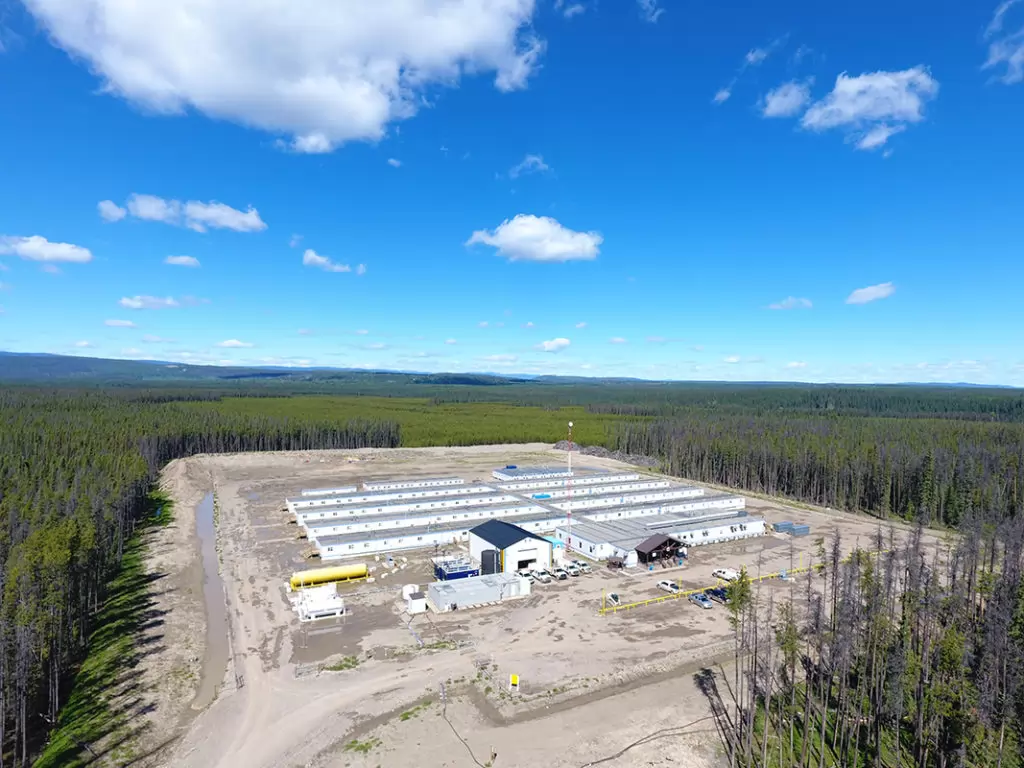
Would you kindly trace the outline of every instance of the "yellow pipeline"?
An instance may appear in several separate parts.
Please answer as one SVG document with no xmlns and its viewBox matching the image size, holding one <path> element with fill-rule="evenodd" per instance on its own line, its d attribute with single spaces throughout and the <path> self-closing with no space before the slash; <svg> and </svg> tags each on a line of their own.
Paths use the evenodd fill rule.
<svg viewBox="0 0 1024 768">
<path fill-rule="evenodd" d="M 290 580 L 290 585 L 293 590 L 337 582 L 348 581 L 366 578 L 368 574 L 367 567 L 364 563 L 347 565 L 300 571 L 293 574 Z"/>
</svg>

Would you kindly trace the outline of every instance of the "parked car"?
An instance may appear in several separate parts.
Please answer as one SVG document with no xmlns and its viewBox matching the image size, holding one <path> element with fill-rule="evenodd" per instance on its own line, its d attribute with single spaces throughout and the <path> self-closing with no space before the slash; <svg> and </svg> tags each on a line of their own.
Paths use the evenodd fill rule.
<svg viewBox="0 0 1024 768">
<path fill-rule="evenodd" d="M 713 603 L 703 592 L 699 592 L 690 595 L 688 599 L 692 603 L 704 609 L 710 609 L 713 607 Z"/>
<path fill-rule="evenodd" d="M 574 563 L 581 573 L 585 574 L 593 572 L 590 565 L 584 561 L 578 560 Z"/>
<path fill-rule="evenodd" d="M 546 584 L 552 582 L 552 576 L 546 569 L 540 569 L 532 572 L 534 579 L 542 584 Z"/>
<path fill-rule="evenodd" d="M 706 589 L 704 592 L 710 599 L 725 605 L 731 604 L 731 600 L 727 589 L 720 587 Z"/>
<path fill-rule="evenodd" d="M 530 569 L 521 569 L 517 571 L 517 575 L 523 578 L 527 578 L 533 581 L 534 579 L 534 575 Z"/>
<path fill-rule="evenodd" d="M 657 583 L 658 588 L 669 593 L 674 594 L 678 592 L 679 588 L 677 584 L 669 580 L 662 580 Z"/>
<path fill-rule="evenodd" d="M 739 580 L 740 576 L 740 573 L 733 569 L 729 568 L 720 568 L 715 570 L 714 570 L 712 575 L 716 578 L 729 582 L 733 582 Z"/>
<path fill-rule="evenodd" d="M 621 604 L 620 598 L 618 594 L 614 592 L 606 593 L 605 600 L 608 605 L 617 606 Z"/>
<path fill-rule="evenodd" d="M 563 568 L 557 568 L 552 571 L 552 575 L 555 579 L 560 580 L 567 580 L 569 577 L 569 573 Z"/>
<path fill-rule="evenodd" d="M 581 572 L 577 565 L 573 563 L 569 563 L 564 569 L 570 576 L 577 577 L 579 576 Z"/>
</svg>

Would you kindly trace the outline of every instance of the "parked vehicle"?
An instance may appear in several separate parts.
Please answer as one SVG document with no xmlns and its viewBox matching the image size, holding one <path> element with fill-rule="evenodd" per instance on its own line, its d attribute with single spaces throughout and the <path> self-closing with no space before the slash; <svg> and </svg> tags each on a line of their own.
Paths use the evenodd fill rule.
<svg viewBox="0 0 1024 768">
<path fill-rule="evenodd" d="M 678 592 L 679 588 L 677 584 L 671 581 L 667 580 L 662 580 L 657 583 L 658 588 L 669 593 L 674 594 Z"/>
<path fill-rule="evenodd" d="M 564 569 L 570 576 L 577 577 L 579 576 L 581 572 L 577 565 L 573 563 L 569 563 Z"/>
<path fill-rule="evenodd" d="M 611 592 L 613 593 L 606 593 L 605 600 L 608 605 L 617 606 L 621 604 L 620 598 L 617 593 Z"/>
<path fill-rule="evenodd" d="M 555 579 L 560 580 L 567 580 L 569 577 L 569 573 L 563 568 L 557 568 L 552 571 L 552 575 Z"/>
<path fill-rule="evenodd" d="M 517 575 L 523 578 L 527 578 L 533 581 L 534 577 L 533 572 L 529 569 L 520 569 L 517 573 Z"/>
<path fill-rule="evenodd" d="M 688 599 L 692 603 L 704 609 L 710 609 L 713 607 L 713 603 L 703 592 L 699 592 L 690 595 Z"/>
<path fill-rule="evenodd" d="M 716 578 L 729 582 L 733 582 L 739 580 L 740 576 L 740 573 L 733 569 L 729 568 L 720 568 L 715 570 L 714 570 L 712 575 Z"/>
<path fill-rule="evenodd" d="M 542 584 L 546 584 L 552 582 L 552 575 L 545 569 L 540 569 L 532 572 L 534 579 Z"/>
<path fill-rule="evenodd" d="M 731 604 L 731 600 L 727 589 L 720 587 L 706 589 L 704 592 L 710 599 L 725 605 Z"/>
<path fill-rule="evenodd" d="M 578 560 L 574 562 L 574 563 L 581 573 L 586 574 L 593 572 L 590 565 L 584 561 Z"/>
</svg>

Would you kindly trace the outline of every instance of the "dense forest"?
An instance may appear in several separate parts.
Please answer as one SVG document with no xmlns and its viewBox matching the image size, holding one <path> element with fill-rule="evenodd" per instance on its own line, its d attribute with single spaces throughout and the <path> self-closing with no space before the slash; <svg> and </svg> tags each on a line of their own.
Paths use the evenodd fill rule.
<svg viewBox="0 0 1024 768">
<path fill-rule="evenodd" d="M 1008 638 L 1020 590 L 1019 497 L 1024 468 L 1024 403 L 1020 391 L 938 387 L 842 387 L 537 380 L 360 373 L 286 382 L 275 379 L 175 380 L 138 385 L 90 382 L 42 387 L 19 382 L 0 391 L 0 766 L 25 766 L 45 739 L 86 653 L 96 615 L 134 529 L 147 510 L 156 474 L 169 459 L 203 452 L 471 444 L 562 440 L 569 419 L 577 442 L 658 457 L 667 471 L 678 476 L 960 529 L 978 550 L 964 550 L 952 571 L 927 562 L 913 605 L 888 597 L 886 630 L 875 627 L 867 640 L 851 634 L 849 650 L 833 650 L 827 634 L 813 635 L 794 607 L 801 652 L 788 678 L 773 670 L 775 691 L 789 683 L 833 712 L 850 712 L 855 695 L 869 719 L 879 702 L 864 674 L 879 674 L 880 653 L 896 664 L 893 642 L 906 651 L 901 680 L 940 679 L 937 655 L 951 626 L 963 634 L 964 659 L 973 688 L 971 738 L 989 744 L 1008 718 L 1015 646 L 992 646 L 997 615 Z M 775 717 L 779 702 L 748 669 L 754 695 L 733 724 L 778 749 Z M 864 572 L 821 560 L 827 585 L 837 596 L 821 609 L 820 623 L 868 596 Z M 932 744 L 914 766 L 952 765 L 946 734 L 929 709 L 914 735 Z M 825 717 L 825 733 L 852 756 L 870 748 L 865 734 L 848 729 L 836 735 L 834 714 Z M 912 552 L 896 562 L 878 561 L 877 568 L 893 570 L 894 595 L 910 588 L 904 573 L 920 566 Z M 759 626 L 760 604 L 746 618 L 741 636 L 748 657 L 758 658 L 745 628 Z M 890 732 L 901 729 L 915 709 L 886 720 Z M 1004 752 L 1016 754 L 1017 737 L 1008 725 Z M 747 748 L 732 757 L 765 765 Z M 966 589 L 954 606 L 949 594 Z M 992 674 L 1001 680 L 992 694 Z"/>
</svg>

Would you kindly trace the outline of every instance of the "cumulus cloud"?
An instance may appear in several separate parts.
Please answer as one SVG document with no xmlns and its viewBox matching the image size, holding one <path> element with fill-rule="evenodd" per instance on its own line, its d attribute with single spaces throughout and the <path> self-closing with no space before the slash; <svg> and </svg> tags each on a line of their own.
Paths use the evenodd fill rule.
<svg viewBox="0 0 1024 768">
<path fill-rule="evenodd" d="M 570 346 L 571 342 L 568 338 L 559 337 L 554 339 L 542 341 L 540 344 L 536 345 L 536 348 L 545 352 L 558 352 Z"/>
<path fill-rule="evenodd" d="M 225 3 L 221 0 L 190 0 L 185 11 L 179 3 L 126 3 L 116 0 L 26 0 L 25 4 L 56 45 L 87 64 L 102 81 L 102 90 L 159 114 L 185 114 L 189 111 L 287 136 L 286 145 L 297 152 L 326 152 L 349 140 L 381 140 L 389 123 L 413 117 L 439 85 L 455 86 L 463 75 L 493 73 L 496 87 L 504 92 L 523 88 L 537 68 L 545 44 L 531 33 L 534 0 L 450 0 L 378 0 L 374 2 L 324 3 L 319 0 L 264 0 L 258 3 Z"/>
<path fill-rule="evenodd" d="M 789 296 L 781 301 L 769 305 L 767 309 L 776 310 L 809 309 L 813 306 L 811 300 L 804 298 L 800 298 Z"/>
<path fill-rule="evenodd" d="M 169 256 L 164 259 L 164 263 L 170 265 L 198 268 L 200 264 L 199 260 L 194 257 L 185 255 L 178 256 Z"/>
<path fill-rule="evenodd" d="M 341 273 L 347 273 L 353 271 L 349 265 L 336 263 L 329 258 L 318 254 L 313 249 L 305 249 L 302 261 L 303 265 L 318 268 L 328 272 Z"/>
<path fill-rule="evenodd" d="M 810 90 L 808 82 L 789 81 L 768 92 L 763 101 L 762 108 L 762 115 L 767 118 L 778 117 L 789 117 L 798 113 L 810 100 Z"/>
<path fill-rule="evenodd" d="M 172 297 L 157 297 L 145 295 L 138 295 L 131 297 L 124 297 L 119 300 L 119 305 L 125 308 L 135 310 L 150 309 L 150 310 L 170 308 L 176 308 L 180 306 L 180 303 Z"/>
<path fill-rule="evenodd" d="M 892 295 L 895 291 L 895 286 L 890 282 L 879 284 L 856 289 L 846 299 L 847 304 L 859 305 L 886 298 Z"/>
<path fill-rule="evenodd" d="M 74 346 L 77 348 L 90 348 L 93 346 L 91 342 L 83 340 L 75 342 Z"/>
<path fill-rule="evenodd" d="M 745 55 L 736 73 L 728 84 L 717 91 L 713 97 L 712 102 L 717 105 L 721 104 L 730 99 L 733 91 L 742 76 L 748 69 L 759 66 L 765 61 L 779 48 L 787 42 L 788 36 L 784 35 L 774 40 L 766 46 L 751 49 Z"/>
<path fill-rule="evenodd" d="M 218 347 L 225 348 L 252 348 L 255 344 L 233 339 L 228 339 L 217 344 Z"/>
<path fill-rule="evenodd" d="M 587 323 L 582 321 L 577 323 L 576 323 L 575 327 L 578 329 L 582 329 L 587 327 Z"/>
<path fill-rule="evenodd" d="M 736 364 L 740 362 L 741 358 L 735 355 L 731 355 L 733 356 L 728 356 L 723 359 L 723 362 L 730 364 Z"/>
<path fill-rule="evenodd" d="M 398 168 L 402 165 L 401 161 L 395 158 L 390 158 L 386 161 L 391 167 Z"/>
<path fill-rule="evenodd" d="M 731 87 L 720 88 L 715 94 L 712 100 L 714 104 L 721 104 L 728 100 L 732 96 Z"/>
<path fill-rule="evenodd" d="M 465 245 L 483 244 L 496 248 L 499 254 L 513 261 L 562 262 L 576 260 L 594 260 L 597 256 L 604 237 L 598 232 L 579 232 L 566 228 L 553 218 L 520 213 L 511 220 L 506 220 L 492 231 L 478 230 L 471 235 Z"/>
<path fill-rule="evenodd" d="M 522 327 L 527 329 L 531 329 L 535 327 L 535 324 L 531 321 L 527 321 L 529 322 L 524 323 Z"/>
<path fill-rule="evenodd" d="M 97 207 L 99 215 L 106 221 L 111 222 L 121 221 L 127 214 L 127 210 L 117 205 L 112 200 L 104 200 L 98 203 Z"/>
<path fill-rule="evenodd" d="M 1024 24 L 1014 32 L 1007 34 L 1003 33 L 1005 15 L 1022 0 L 1006 0 L 997 7 L 984 36 L 989 42 L 988 55 L 982 69 L 993 69 L 1005 65 L 1005 72 L 997 79 L 1006 84 L 1015 84 L 1024 81 Z"/>
<path fill-rule="evenodd" d="M 141 220 L 160 222 L 176 226 L 184 226 L 197 232 L 204 233 L 210 229 L 226 229 L 238 232 L 258 232 L 266 229 L 267 225 L 261 218 L 257 210 L 250 205 L 245 212 L 219 202 L 181 201 L 145 194 L 132 194 L 126 203 L 126 211 L 133 217 Z M 111 201 L 103 201 L 98 205 L 102 206 Z"/>
<path fill-rule="evenodd" d="M 921 122 L 924 118 L 924 105 L 938 95 L 939 85 L 924 66 L 919 66 L 902 71 L 880 71 L 852 77 L 843 72 L 838 76 L 833 90 L 824 98 L 811 105 L 801 119 L 801 127 L 820 132 L 836 128 L 844 130 L 859 149 L 875 149 L 885 144 L 889 137 L 905 129 L 908 124 Z"/>
<path fill-rule="evenodd" d="M 520 176 L 535 173 L 542 173 L 550 170 L 550 166 L 544 162 L 543 157 L 539 155 L 527 154 L 521 162 L 511 168 L 508 173 L 509 177 L 514 179 Z"/>
<path fill-rule="evenodd" d="M 103 323 L 109 327 L 135 328 L 136 324 L 132 321 L 128 320 L 114 319 L 108 319 Z"/>
<path fill-rule="evenodd" d="M 89 249 L 73 244 L 57 242 L 51 242 L 41 236 L 35 235 L 30 237 L 8 236 L 0 236 L 0 254 L 11 254 L 27 260 L 45 262 L 87 263 L 94 257 Z"/>
<path fill-rule="evenodd" d="M 627 339 L 623 337 L 612 337 L 609 339 L 609 343 L 614 344 L 627 344 Z"/>
</svg>

